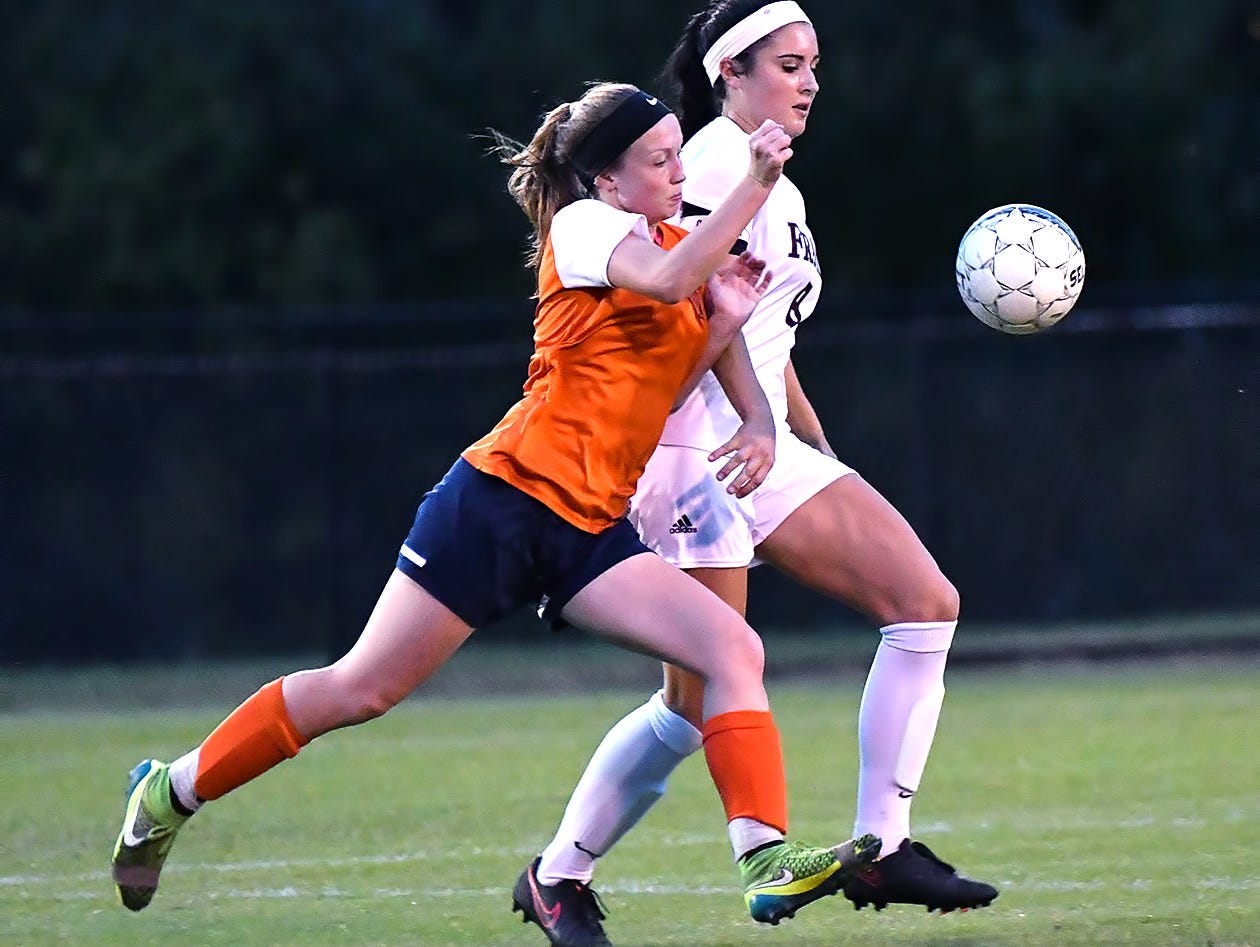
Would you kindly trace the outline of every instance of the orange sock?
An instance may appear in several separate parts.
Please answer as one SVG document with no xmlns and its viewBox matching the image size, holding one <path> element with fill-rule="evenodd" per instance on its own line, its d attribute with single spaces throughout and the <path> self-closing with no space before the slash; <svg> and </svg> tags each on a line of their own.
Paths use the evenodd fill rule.
<svg viewBox="0 0 1260 947">
<path fill-rule="evenodd" d="M 216 799 L 260 775 L 285 759 L 293 757 L 308 741 L 297 732 L 285 706 L 281 678 L 264 686 L 232 712 L 206 739 L 200 747 L 195 785 L 195 793 L 204 800 Z"/>
<path fill-rule="evenodd" d="M 724 805 L 728 822 L 741 817 L 757 820 L 786 834 L 788 821 L 784 765 L 778 731 L 770 711 L 733 711 L 714 716 L 705 723 L 702 730 L 706 762 Z"/>
</svg>

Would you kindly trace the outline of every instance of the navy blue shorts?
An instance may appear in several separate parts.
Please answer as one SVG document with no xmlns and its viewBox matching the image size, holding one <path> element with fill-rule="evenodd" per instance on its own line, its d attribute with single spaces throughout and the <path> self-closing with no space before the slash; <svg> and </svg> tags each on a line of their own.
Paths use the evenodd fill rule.
<svg viewBox="0 0 1260 947">
<path fill-rule="evenodd" d="M 472 627 L 482 627 L 528 604 L 538 607 L 540 616 L 560 628 L 559 613 L 572 597 L 599 575 L 623 560 L 648 551 L 629 522 L 623 519 L 596 535 L 570 524 L 539 501 L 497 477 L 483 473 L 461 458 L 422 500 L 411 529 L 397 559 L 397 567 Z"/>
</svg>

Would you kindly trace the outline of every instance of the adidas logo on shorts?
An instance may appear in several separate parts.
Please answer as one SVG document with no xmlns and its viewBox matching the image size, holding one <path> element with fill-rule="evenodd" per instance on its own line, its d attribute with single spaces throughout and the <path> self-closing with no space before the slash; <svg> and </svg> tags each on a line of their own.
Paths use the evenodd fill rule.
<svg viewBox="0 0 1260 947">
<path fill-rule="evenodd" d="M 693 534 L 699 532 L 685 513 L 679 519 L 669 530 L 669 534 L 678 534 L 682 533 Z"/>
</svg>

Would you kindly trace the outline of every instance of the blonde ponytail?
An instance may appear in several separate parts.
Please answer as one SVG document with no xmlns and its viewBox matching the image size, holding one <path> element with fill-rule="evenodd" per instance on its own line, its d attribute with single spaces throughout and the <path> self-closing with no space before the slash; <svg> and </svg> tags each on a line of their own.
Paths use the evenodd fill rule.
<svg viewBox="0 0 1260 947">
<path fill-rule="evenodd" d="M 534 228 L 528 257 L 529 266 L 539 267 L 554 216 L 563 207 L 578 200 L 592 196 L 581 181 L 570 160 L 574 147 L 624 100 L 638 91 L 634 85 L 602 83 L 592 85 L 577 102 L 559 104 L 548 113 L 528 144 L 523 145 L 491 129 L 495 145 L 489 150 L 512 169 L 508 182 L 508 191 L 525 213 Z"/>
</svg>

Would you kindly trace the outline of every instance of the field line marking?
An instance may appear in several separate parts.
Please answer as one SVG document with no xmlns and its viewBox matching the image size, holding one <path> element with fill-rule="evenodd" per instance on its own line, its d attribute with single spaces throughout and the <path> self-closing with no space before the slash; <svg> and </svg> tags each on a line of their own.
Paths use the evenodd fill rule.
<svg viewBox="0 0 1260 947">
<path fill-rule="evenodd" d="M 197 871 L 223 873 L 282 870 L 321 867 L 329 868 L 399 864 L 429 860 L 436 857 L 532 857 L 539 849 L 529 846 L 503 847 L 470 846 L 466 848 L 431 851 L 422 849 L 407 853 L 362 855 L 327 858 L 285 858 L 216 863 L 175 864 L 165 869 L 165 875 L 190 873 Z M 1098 822 L 1082 819 L 1048 820 L 1054 824 L 1047 827 L 1074 831 L 1095 828 L 1120 829 L 1149 827 L 1163 825 L 1173 829 L 1191 829 L 1209 822 L 1219 821 L 1229 824 L 1254 821 L 1256 815 L 1231 808 L 1222 819 L 1204 819 L 1193 817 L 1154 818 L 1138 817 L 1116 823 Z M 109 871 L 103 867 L 98 871 L 64 874 L 14 874 L 0 877 L 0 889 L 94 881 L 108 881 Z M 658 844 L 673 847 L 720 844 L 722 838 L 716 834 L 678 834 L 666 834 L 658 840 Z M 945 822 L 921 823 L 916 834 L 921 836 L 947 835 L 962 828 Z M 967 832 L 991 831 L 995 825 L 1021 821 L 1011 816 L 996 823 L 984 819 L 966 827 Z M 1038 829 L 1047 828 L 1042 819 Z"/>
<path fill-rule="evenodd" d="M 413 899 L 412 903 L 434 898 L 463 898 L 468 897 L 503 898 L 511 892 L 507 886 L 424 888 L 409 889 L 393 888 L 378 888 L 367 891 L 343 889 L 333 885 L 309 886 L 287 885 L 273 888 L 234 888 L 200 893 L 197 898 L 204 901 L 325 899 L 336 898 L 374 898 L 380 900 Z M 673 885 L 650 882 L 626 881 L 601 888 L 607 896 L 727 896 L 740 893 L 740 887 L 732 885 Z M 1003 881 L 1003 891 L 1097 891 L 1110 889 L 1146 891 L 1155 887 L 1151 879 L 1133 879 L 1122 884 L 1101 880 L 1084 881 L 1052 880 L 1021 882 Z M 1191 883 L 1190 888 L 1206 891 L 1248 892 L 1260 890 L 1260 879 L 1204 878 Z M 57 892 L 46 896 L 23 893 L 19 898 L 36 900 L 69 901 L 95 900 L 111 898 L 112 893 L 104 884 L 100 889 Z"/>
</svg>

